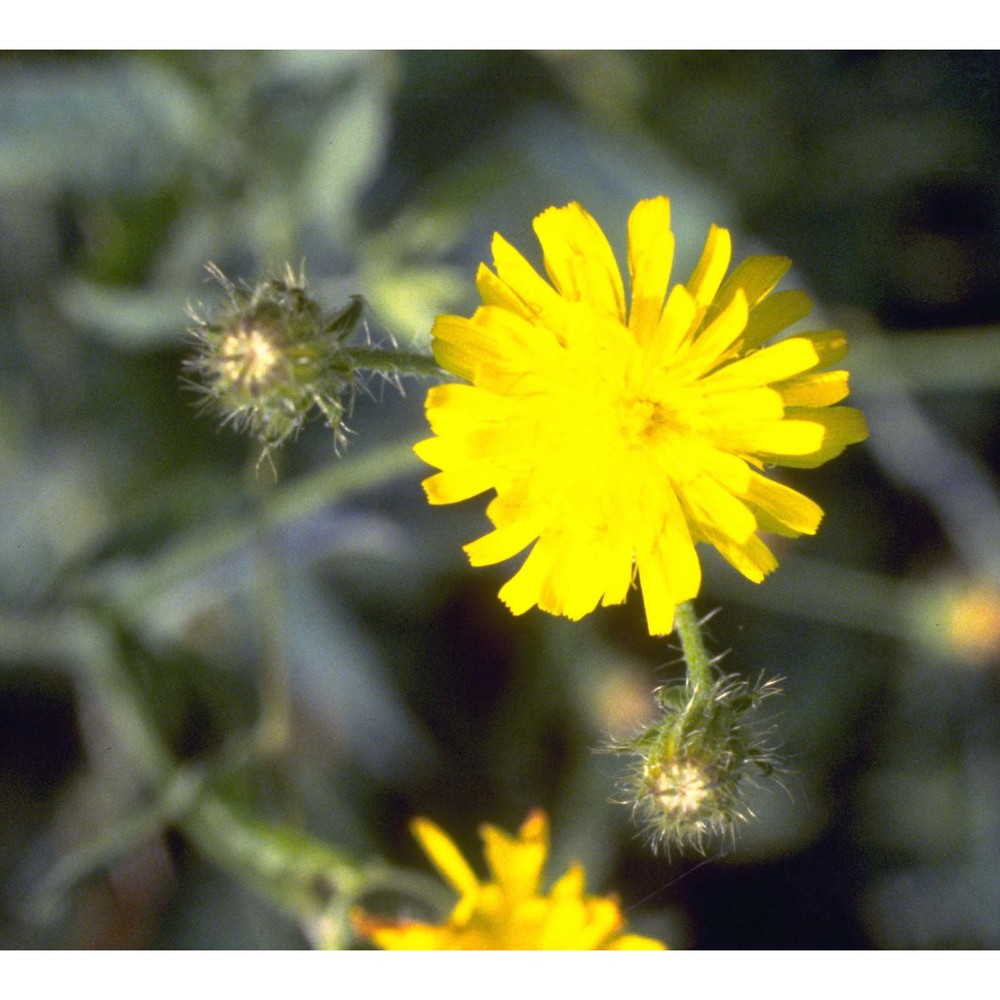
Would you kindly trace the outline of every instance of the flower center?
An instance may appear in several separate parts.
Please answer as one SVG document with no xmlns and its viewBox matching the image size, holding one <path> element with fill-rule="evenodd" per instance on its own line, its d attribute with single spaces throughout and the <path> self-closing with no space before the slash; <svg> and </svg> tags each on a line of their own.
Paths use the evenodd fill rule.
<svg viewBox="0 0 1000 1000">
<path fill-rule="evenodd" d="M 618 417 L 621 433 L 630 448 L 641 448 L 647 446 L 665 424 L 664 409 L 659 403 L 643 398 L 625 398 L 619 405 Z"/>
<path fill-rule="evenodd" d="M 653 783 L 651 791 L 660 808 L 667 814 L 691 817 L 700 811 L 711 792 L 711 786 L 703 770 L 690 760 L 672 763 L 658 774 Z"/>
<path fill-rule="evenodd" d="M 244 382 L 244 387 L 252 394 L 256 394 L 278 362 L 279 356 L 273 344 L 257 330 L 240 329 L 228 334 L 221 344 L 219 369 L 221 374 L 232 383 Z"/>
</svg>

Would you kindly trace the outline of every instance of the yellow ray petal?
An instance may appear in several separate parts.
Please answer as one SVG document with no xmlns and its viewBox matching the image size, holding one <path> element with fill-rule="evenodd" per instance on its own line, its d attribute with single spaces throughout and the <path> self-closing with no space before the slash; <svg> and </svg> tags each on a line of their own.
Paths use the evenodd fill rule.
<svg viewBox="0 0 1000 1000">
<path fill-rule="evenodd" d="M 447 926 L 440 927 L 414 922 L 384 920 L 355 911 L 352 915 L 352 922 L 357 933 L 367 938 L 380 948 L 387 950 L 413 950 L 417 951 L 446 950 L 451 947 L 452 930 Z"/>
<path fill-rule="evenodd" d="M 443 471 L 422 481 L 422 485 L 430 503 L 436 505 L 453 503 L 472 498 L 491 488 L 494 483 L 494 477 L 488 465 Z"/>
<path fill-rule="evenodd" d="M 633 583 L 633 545 L 631 539 L 622 531 L 615 531 L 612 527 L 595 548 L 592 556 L 593 562 L 593 572 L 596 578 L 600 579 L 603 592 L 601 603 L 605 606 L 617 605 L 625 601 Z"/>
<path fill-rule="evenodd" d="M 462 317 L 444 315 L 436 318 L 432 331 L 432 348 L 435 359 L 442 368 L 469 381 L 473 381 L 477 365 L 481 362 L 481 354 L 483 350 L 493 353 L 493 345 L 484 335 L 484 331 L 470 320 Z"/>
<path fill-rule="evenodd" d="M 838 406 L 827 409 L 813 410 L 806 408 L 790 409 L 789 414 L 807 420 L 795 419 L 794 424 L 808 423 L 820 428 L 820 441 L 816 448 L 800 452 L 784 450 L 777 446 L 781 442 L 774 442 L 775 448 L 767 453 L 767 461 L 791 467 L 808 468 L 818 467 L 841 453 L 850 444 L 861 442 L 868 437 L 868 428 L 863 414 L 855 408 Z"/>
<path fill-rule="evenodd" d="M 569 302 L 585 302 L 600 314 L 612 315 L 625 323 L 625 302 L 621 274 L 610 245 L 597 223 L 579 204 L 574 202 L 562 208 L 550 208 L 535 218 L 533 225 L 542 247 L 546 270 L 562 297 Z"/>
<path fill-rule="evenodd" d="M 688 352 L 678 360 L 677 367 L 678 372 L 688 379 L 701 376 L 719 364 L 720 357 L 726 352 L 729 347 L 741 337 L 747 321 L 748 311 L 746 300 L 741 289 L 737 289 L 730 303 L 720 311 L 712 322 L 697 334 Z"/>
<path fill-rule="evenodd" d="M 773 293 L 751 310 L 742 344 L 743 350 L 751 350 L 758 347 L 779 333 L 805 317 L 812 309 L 812 300 L 805 292 L 796 289 Z"/>
<path fill-rule="evenodd" d="M 540 540 L 539 545 L 552 552 L 549 569 L 540 586 L 538 606 L 552 613 L 578 620 L 595 609 L 604 593 L 605 581 L 596 574 L 591 554 L 592 532 L 561 531 L 558 536 L 551 535 Z"/>
<path fill-rule="evenodd" d="M 660 499 L 650 501 L 651 507 L 663 510 L 661 531 L 649 544 L 637 546 L 636 562 L 648 626 L 651 634 L 667 634 L 672 630 L 676 605 L 694 597 L 700 588 L 701 568 L 688 525 L 688 519 L 674 490 L 668 485 L 663 485 Z"/>
<path fill-rule="evenodd" d="M 495 564 L 504 561 L 522 551 L 538 537 L 540 531 L 527 517 L 505 527 L 497 529 L 463 547 L 472 566 L 482 566 Z"/>
<path fill-rule="evenodd" d="M 578 863 L 574 863 L 554 884 L 549 895 L 554 899 L 579 900 L 583 897 L 585 885 L 585 873 L 583 867 Z"/>
<path fill-rule="evenodd" d="M 725 279 L 719 289 L 712 304 L 706 312 L 704 322 L 709 323 L 731 300 L 737 289 L 741 289 L 747 299 L 748 307 L 751 312 L 764 300 L 791 266 L 791 260 L 785 257 L 771 256 L 751 256 L 739 264 Z"/>
<path fill-rule="evenodd" d="M 461 896 L 470 896 L 478 892 L 480 884 L 475 874 L 454 843 L 442 829 L 428 819 L 420 817 L 411 820 L 411 831 L 431 861 L 445 879 L 451 883 Z"/>
<path fill-rule="evenodd" d="M 677 285 L 670 292 L 651 341 L 647 343 L 643 364 L 645 373 L 650 374 L 665 369 L 682 348 L 686 346 L 694 332 L 697 304 L 694 299 L 682 285 Z"/>
<path fill-rule="evenodd" d="M 544 812 L 536 810 L 529 816 L 515 838 L 494 826 L 485 823 L 480 829 L 486 859 L 495 880 L 506 896 L 513 898 L 534 896 L 538 891 L 548 850 L 548 827 Z"/>
<path fill-rule="evenodd" d="M 787 486 L 759 474 L 752 473 L 749 488 L 744 498 L 796 534 L 815 534 L 823 515 L 822 508 L 808 498 Z"/>
<path fill-rule="evenodd" d="M 484 305 L 491 305 L 506 310 L 525 319 L 532 319 L 534 315 L 519 295 L 485 265 L 481 263 L 477 269 L 476 280 L 476 286 Z"/>
<path fill-rule="evenodd" d="M 626 934 L 618 937 L 607 946 L 607 950 L 665 950 L 665 946 L 663 943 L 650 938 L 631 934 Z"/>
<path fill-rule="evenodd" d="M 565 343 L 568 308 L 569 303 L 561 297 L 557 291 L 542 278 L 525 258 L 498 233 L 493 238 L 492 249 L 497 277 L 522 300 L 526 309 L 551 330 L 561 343 Z"/>
<path fill-rule="evenodd" d="M 456 471 L 466 466 L 491 470 L 494 477 L 499 472 L 497 462 L 483 456 L 500 453 L 514 458 L 520 449 L 522 437 L 517 421 L 506 424 L 495 421 L 483 421 L 464 428 L 459 432 L 427 439 L 415 445 L 413 451 L 426 462 L 444 471 Z"/>
<path fill-rule="evenodd" d="M 701 531 L 707 525 L 739 544 L 745 543 L 753 534 L 757 527 L 756 519 L 746 505 L 706 473 L 679 487 L 680 498 Z"/>
<path fill-rule="evenodd" d="M 542 545 L 544 539 L 540 538 L 532 548 L 519 570 L 501 588 L 498 595 L 514 615 L 520 615 L 540 602 L 543 583 L 549 571 L 552 561 L 553 550 L 551 545 Z"/>
<path fill-rule="evenodd" d="M 835 363 L 847 353 L 847 343 L 845 335 L 839 330 L 829 330 L 794 336 L 762 349 L 729 364 L 706 377 L 706 384 L 719 388 L 741 388 L 788 380 L 797 375 L 816 367 Z"/>
<path fill-rule="evenodd" d="M 658 552 L 643 556 L 639 556 L 637 560 L 641 591 L 649 635 L 667 635 L 673 630 L 676 607 L 680 601 L 674 597 L 675 592 L 671 582 L 670 569 Z"/>
<path fill-rule="evenodd" d="M 792 262 L 789 258 L 780 256 L 757 255 L 746 258 L 728 275 L 720 287 L 716 298 L 721 303 L 727 302 L 737 288 L 742 289 L 752 311 L 774 288 L 791 266 Z"/>
<path fill-rule="evenodd" d="M 425 414 L 433 431 L 446 442 L 462 442 L 479 431 L 489 428 L 504 427 L 524 427 L 530 420 L 523 407 L 518 408 L 511 399 L 462 383 L 450 383 L 429 390 Z"/>
<path fill-rule="evenodd" d="M 688 291 L 697 304 L 702 315 L 711 304 L 718 291 L 733 251 L 733 243 L 728 229 L 723 229 L 713 223 L 709 228 L 705 246 L 700 258 L 685 285 Z"/>
<path fill-rule="evenodd" d="M 631 302 L 628 320 L 629 327 L 640 346 L 648 343 L 656 332 L 667 293 L 674 252 L 674 237 L 670 229 L 670 204 L 668 198 L 660 197 L 639 202 L 630 214 L 628 224 L 628 254 L 631 285 Z"/>
<path fill-rule="evenodd" d="M 622 926 L 624 922 L 620 911 L 614 900 L 594 898 L 577 905 L 552 906 L 543 930 L 542 947 L 548 949 L 575 950 L 603 950 L 604 946 Z"/>
<path fill-rule="evenodd" d="M 743 543 L 736 543 L 730 539 L 709 529 L 706 533 L 707 539 L 733 567 L 752 582 L 759 583 L 777 567 L 777 559 L 765 543 L 756 534 Z"/>
<path fill-rule="evenodd" d="M 785 419 L 750 425 L 742 428 L 727 428 L 724 439 L 726 449 L 741 454 L 752 454 L 765 457 L 776 464 L 787 464 L 784 460 L 772 456 L 811 456 L 818 453 L 823 445 L 826 432 L 822 422 L 814 419 Z"/>
<path fill-rule="evenodd" d="M 839 370 L 802 375 L 787 382 L 772 386 L 779 392 L 786 407 L 826 407 L 841 401 L 849 394 L 849 375 L 847 371 Z"/>
<path fill-rule="evenodd" d="M 702 255 L 686 285 L 686 289 L 694 299 L 701 310 L 705 310 L 711 303 L 719 288 L 731 257 L 731 239 L 729 231 L 712 224 L 706 242 Z"/>
</svg>

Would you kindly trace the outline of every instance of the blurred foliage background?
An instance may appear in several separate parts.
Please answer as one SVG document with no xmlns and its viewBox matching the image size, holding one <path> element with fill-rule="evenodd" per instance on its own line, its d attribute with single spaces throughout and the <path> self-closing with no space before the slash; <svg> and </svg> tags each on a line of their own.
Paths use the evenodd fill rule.
<svg viewBox="0 0 1000 1000">
<path fill-rule="evenodd" d="M 435 902 L 406 819 L 432 816 L 479 862 L 478 823 L 515 829 L 534 805 L 553 815 L 553 876 L 575 857 L 586 864 L 591 892 L 618 891 L 633 928 L 683 948 L 1000 948 L 1000 438 L 1000 61 L 993 53 L 229 52 L 6 54 L 0 64 L 0 943 L 3 947 L 276 948 L 349 941 L 338 905 L 360 898 L 353 878 L 369 864 L 398 893 L 412 870 L 414 896 Z M 840 324 L 851 334 L 853 401 L 867 412 L 873 437 L 824 468 L 788 478 L 827 510 L 819 536 L 784 545 L 777 574 L 757 588 L 704 554 L 710 641 L 732 671 L 785 677 L 776 723 L 788 786 L 761 792 L 735 850 L 709 858 L 652 856 L 613 797 L 619 761 L 593 749 L 649 717 L 652 688 L 678 673 L 676 649 L 646 636 L 636 601 L 571 624 L 535 612 L 514 620 L 495 598 L 506 569 L 470 570 L 459 547 L 484 531 L 483 503 L 429 510 L 410 445 L 425 435 L 421 382 L 379 386 L 358 398 L 345 457 L 318 422 L 276 456 L 277 483 L 249 442 L 198 413 L 181 379 L 187 304 L 218 300 L 204 263 L 248 282 L 304 260 L 313 294 L 330 310 L 363 293 L 372 335 L 423 348 L 435 313 L 474 308 L 473 275 L 495 229 L 537 261 L 531 218 L 547 206 L 581 200 L 623 251 L 625 216 L 637 199 L 661 193 L 672 197 L 681 279 L 697 257 L 710 221 L 733 228 L 736 259 L 766 250 L 795 258 L 794 281 L 822 303 L 815 325 Z"/>
</svg>

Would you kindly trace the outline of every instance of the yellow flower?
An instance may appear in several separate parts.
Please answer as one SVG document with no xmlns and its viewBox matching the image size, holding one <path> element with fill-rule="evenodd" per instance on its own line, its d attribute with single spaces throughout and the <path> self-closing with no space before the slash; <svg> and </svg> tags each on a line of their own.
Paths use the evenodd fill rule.
<svg viewBox="0 0 1000 1000">
<path fill-rule="evenodd" d="M 439 926 L 403 920 L 383 920 L 359 912 L 353 916 L 358 931 L 385 950 L 663 950 L 662 943 L 646 937 L 620 933 L 625 921 L 614 898 L 584 896 L 584 871 L 574 864 L 555 884 L 547 896 L 539 893 L 542 871 L 548 852 L 548 823 L 546 815 L 538 809 L 530 814 L 515 838 L 488 824 L 480 830 L 493 880 L 482 884 L 450 838 L 431 821 L 418 817 L 411 825 L 414 835 L 442 875 L 461 895 L 446 924 Z"/>
<path fill-rule="evenodd" d="M 686 284 L 669 287 L 674 242 L 665 196 L 638 202 L 627 223 L 631 303 L 627 307 L 622 278 L 606 236 L 579 204 L 546 210 L 534 220 L 551 286 L 497 233 L 493 241 L 495 273 L 481 264 L 476 283 L 484 304 L 471 318 L 440 316 L 433 328 L 435 358 L 442 367 L 472 384 L 437 385 L 428 392 L 426 409 L 435 436 L 416 445 L 417 455 L 441 471 L 423 482 L 431 504 L 453 503 L 495 489 L 487 511 L 495 530 L 464 547 L 473 565 L 496 564 L 534 545 L 523 564 L 499 595 L 516 615 L 533 606 L 578 620 L 598 605 L 621 604 L 638 575 L 651 634 L 671 632 L 675 605 L 696 596 L 702 579 L 695 543 L 708 542 L 746 577 L 758 583 L 777 563 L 757 532 L 761 529 L 792 537 L 816 531 L 823 511 L 807 497 L 761 474 L 764 465 L 817 466 L 868 435 L 864 419 L 857 409 L 830 406 L 848 395 L 848 373 L 825 370 L 847 353 L 846 336 L 838 330 L 803 333 L 766 346 L 766 342 L 808 313 L 812 303 L 802 291 L 771 292 L 791 262 L 774 256 L 751 256 L 723 280 L 732 253 L 728 230 L 712 226 L 701 259 Z"/>
</svg>

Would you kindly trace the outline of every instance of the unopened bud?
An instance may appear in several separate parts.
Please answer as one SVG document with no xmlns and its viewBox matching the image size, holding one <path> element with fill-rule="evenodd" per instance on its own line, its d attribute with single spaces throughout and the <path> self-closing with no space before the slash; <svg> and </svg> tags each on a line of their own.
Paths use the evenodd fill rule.
<svg viewBox="0 0 1000 1000">
<path fill-rule="evenodd" d="M 315 407 L 322 415 L 340 444 L 344 439 L 344 420 L 353 397 L 355 372 L 343 344 L 362 319 L 363 300 L 353 296 L 347 307 L 332 316 L 326 315 L 307 293 L 304 276 L 287 269 L 283 279 L 268 279 L 251 288 L 234 285 L 213 265 L 208 269 L 225 290 L 228 300 L 220 310 L 204 314 L 194 313 L 192 331 L 198 342 L 197 354 L 185 366 L 197 376 L 196 386 L 205 393 L 211 406 L 228 422 L 255 435 L 266 453 L 299 432 Z"/>
<path fill-rule="evenodd" d="M 703 853 L 707 838 L 716 837 L 723 842 L 734 840 L 736 827 L 754 816 L 745 799 L 748 789 L 775 770 L 772 751 L 761 743 L 758 727 L 750 717 L 763 699 L 780 692 L 775 681 L 751 685 L 736 676 L 720 676 L 712 684 L 700 688 L 686 682 L 660 688 L 655 694 L 662 715 L 636 738 L 613 745 L 610 749 L 634 755 L 637 760 L 624 780 L 625 803 L 632 805 L 638 822 L 648 834 L 654 847 L 691 846 Z"/>
</svg>

